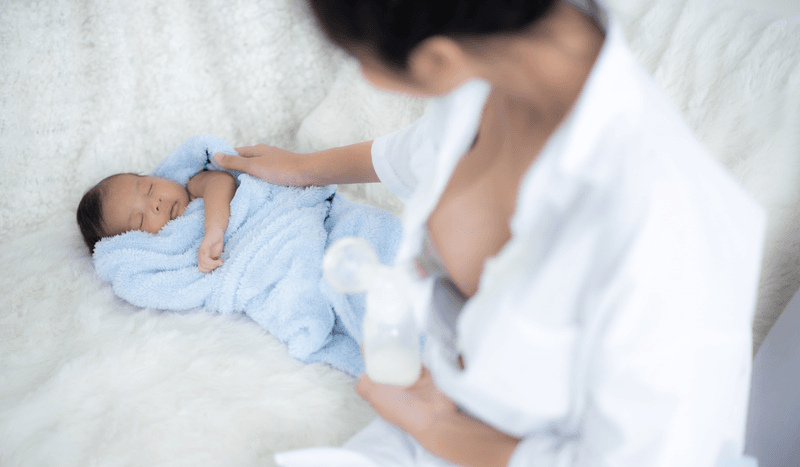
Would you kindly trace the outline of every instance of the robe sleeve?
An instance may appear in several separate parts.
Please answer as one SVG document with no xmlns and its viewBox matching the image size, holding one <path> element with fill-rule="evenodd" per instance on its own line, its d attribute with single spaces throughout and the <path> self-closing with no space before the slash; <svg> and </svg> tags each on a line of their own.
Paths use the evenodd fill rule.
<svg viewBox="0 0 800 467">
<path fill-rule="evenodd" d="M 418 185 L 418 179 L 413 167 L 411 155 L 418 154 L 424 145 L 430 144 L 432 137 L 432 123 L 429 115 L 425 115 L 410 126 L 375 140 L 372 147 L 372 160 L 374 168 L 379 178 L 384 185 L 406 204 Z"/>
</svg>

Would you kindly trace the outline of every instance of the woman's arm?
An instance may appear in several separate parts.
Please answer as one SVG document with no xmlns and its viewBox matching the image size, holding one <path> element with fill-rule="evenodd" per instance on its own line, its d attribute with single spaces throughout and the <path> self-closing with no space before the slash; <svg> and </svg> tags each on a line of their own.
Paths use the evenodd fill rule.
<svg viewBox="0 0 800 467">
<path fill-rule="evenodd" d="M 222 264 L 220 257 L 223 247 L 224 234 L 227 228 L 230 214 L 230 205 L 237 187 L 236 181 L 229 173 L 220 171 L 202 171 L 193 177 L 187 184 L 187 189 L 192 197 L 203 197 L 205 220 L 204 229 L 205 235 L 198 251 L 198 267 L 201 272 L 210 272 Z"/>
<path fill-rule="evenodd" d="M 417 383 L 407 387 L 401 387 L 374 383 L 364 374 L 357 385 L 358 393 L 367 400 L 381 417 L 413 436 L 427 450 L 450 462 L 467 467 L 506 466 L 520 440 L 499 431 L 459 411 L 453 402 L 437 388 L 428 370 L 424 369 Z"/>
<path fill-rule="evenodd" d="M 466 467 L 506 467 L 520 440 L 512 437 L 463 413 L 458 412 L 440 420 L 426 432 L 415 435 L 420 444 L 431 452 L 453 463 Z"/>
<path fill-rule="evenodd" d="M 219 153 L 215 154 L 215 161 L 224 168 L 246 173 L 278 185 L 298 186 L 323 185 L 342 183 L 355 183 L 378 182 L 378 178 L 373 167 L 371 155 L 372 141 L 305 154 L 299 154 L 275 147 L 262 144 L 254 146 L 235 148 L 241 157 Z"/>
</svg>

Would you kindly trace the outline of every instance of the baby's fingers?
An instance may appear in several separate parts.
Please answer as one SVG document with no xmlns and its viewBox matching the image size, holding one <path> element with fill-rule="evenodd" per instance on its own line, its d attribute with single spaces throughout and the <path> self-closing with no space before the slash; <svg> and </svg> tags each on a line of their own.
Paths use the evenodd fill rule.
<svg viewBox="0 0 800 467">
<path fill-rule="evenodd" d="M 198 268 L 200 272 L 207 273 L 212 271 L 223 264 L 222 260 L 217 257 L 216 258 L 209 256 L 204 250 L 198 251 Z"/>
<path fill-rule="evenodd" d="M 199 262 L 198 267 L 199 271 L 204 273 L 208 273 L 214 270 L 218 267 L 222 265 L 222 260 L 218 259 L 209 259 L 206 261 Z"/>
<path fill-rule="evenodd" d="M 216 242 L 211 245 L 209 251 L 209 255 L 211 259 L 219 259 L 221 254 L 222 254 L 223 248 L 223 244 L 220 242 Z"/>
</svg>

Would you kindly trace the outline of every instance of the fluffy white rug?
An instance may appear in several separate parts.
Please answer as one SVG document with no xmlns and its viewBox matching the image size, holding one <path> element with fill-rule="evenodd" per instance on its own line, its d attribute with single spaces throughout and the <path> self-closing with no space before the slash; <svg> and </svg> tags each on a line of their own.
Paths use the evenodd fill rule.
<svg viewBox="0 0 800 467">
<path fill-rule="evenodd" d="M 83 191 L 106 175 L 121 171 L 147 172 L 186 136 L 213 132 L 235 145 L 265 143 L 306 151 L 373 138 L 406 125 L 423 113 L 425 102 L 375 92 L 362 81 L 353 62 L 323 40 L 300 2 L 288 0 L 61 1 L 4 0 L 0 12 L 0 265 L 0 465 L 271 465 L 274 450 L 340 443 L 375 416 L 354 392 L 352 379 L 323 365 L 301 365 L 287 356 L 282 345 L 248 320 L 223 317 L 201 311 L 180 314 L 136 309 L 115 298 L 107 285 L 98 280 L 74 222 L 74 210 Z M 756 325 L 758 343 L 800 282 L 800 156 L 800 24 L 693 0 L 616 0 L 613 5 L 639 58 L 656 76 L 705 144 L 770 212 L 769 236 Z M 399 203 L 379 185 L 344 187 L 349 196 L 400 212 Z"/>
</svg>

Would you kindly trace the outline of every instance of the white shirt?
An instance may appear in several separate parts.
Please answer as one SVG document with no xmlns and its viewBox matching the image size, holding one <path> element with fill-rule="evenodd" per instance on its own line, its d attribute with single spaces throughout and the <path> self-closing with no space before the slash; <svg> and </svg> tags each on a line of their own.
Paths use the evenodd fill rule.
<svg viewBox="0 0 800 467">
<path fill-rule="evenodd" d="M 739 454 L 742 450 L 751 360 L 751 325 L 760 266 L 765 216 L 763 210 L 703 149 L 655 83 L 631 57 L 618 26 L 611 21 L 601 53 L 571 113 L 551 138 L 523 177 L 510 225 L 512 237 L 496 256 L 486 262 L 476 294 L 465 304 L 457 320 L 457 344 L 467 367 L 461 371 L 437 339 L 428 339 L 425 358 L 438 387 L 471 415 L 522 440 L 511 459 L 510 466 L 713 466 L 726 446 Z M 406 203 L 403 237 L 396 264 L 408 263 L 421 252 L 427 223 L 457 163 L 473 142 L 490 88 L 486 82 L 470 82 L 434 104 L 430 113 L 410 127 L 373 142 L 373 164 L 381 180 Z M 345 446 L 383 465 L 444 465 L 404 434 L 377 421 Z M 336 465 L 328 452 L 325 465 Z"/>
</svg>

